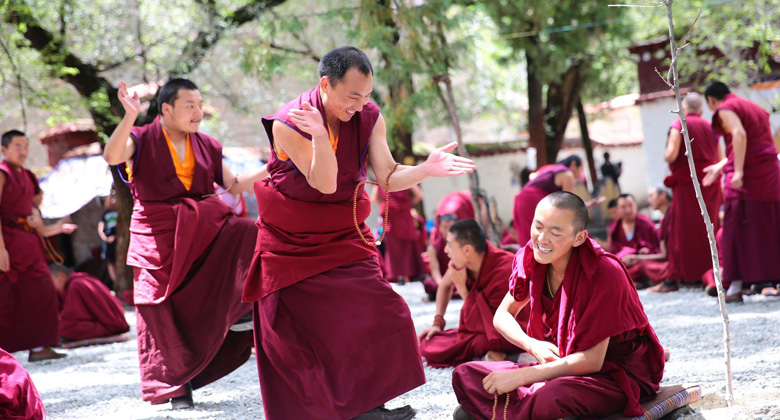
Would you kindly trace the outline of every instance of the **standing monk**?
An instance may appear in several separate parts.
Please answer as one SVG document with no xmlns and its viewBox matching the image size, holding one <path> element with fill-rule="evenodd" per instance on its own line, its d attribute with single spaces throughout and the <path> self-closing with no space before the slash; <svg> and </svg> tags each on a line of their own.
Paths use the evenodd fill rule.
<svg viewBox="0 0 780 420">
<path fill-rule="evenodd" d="M 777 157 L 778 152 L 773 141 L 768 113 L 757 105 L 731 93 L 728 87 L 720 82 L 712 82 L 706 88 L 704 94 L 709 108 L 713 111 L 712 124 L 716 136 L 724 136 L 727 157 L 716 164 L 706 168 L 707 175 L 703 184 L 710 185 L 719 177 L 721 172 L 725 173 L 725 207 L 722 238 L 723 252 L 723 282 L 731 282 L 726 298 L 726 302 L 742 302 L 742 283 L 750 284 L 777 281 L 780 277 L 780 179 L 780 164 Z"/>
<path fill-rule="evenodd" d="M 674 198 L 669 209 L 668 236 L 666 244 L 671 272 L 678 274 L 678 280 L 684 283 L 699 283 L 703 274 L 712 266 L 711 254 L 705 225 L 698 207 L 698 202 L 694 190 L 681 130 L 681 120 L 678 119 L 672 123 L 664 159 L 668 162 L 671 173 L 664 179 L 664 184 L 672 190 Z M 721 160 L 723 155 L 713 134 L 710 123 L 701 118 L 703 98 L 698 93 L 690 93 L 683 99 L 682 106 L 686 117 L 697 178 L 701 184 L 705 174 L 704 169 Z M 700 189 L 708 212 L 716 232 L 719 226 L 717 213 L 722 200 L 722 195 L 719 183 L 714 183 Z"/>
<path fill-rule="evenodd" d="M 610 225 L 609 238 L 609 244 L 610 252 L 621 259 L 631 254 L 656 254 L 660 252 L 660 238 L 654 224 L 648 217 L 638 213 L 636 201 L 633 195 L 626 193 L 618 196 L 618 206 L 620 218 L 616 223 Z"/>
<path fill-rule="evenodd" d="M 1 135 L 1 149 L 5 159 L 0 164 L 0 281 L 0 348 L 10 352 L 29 350 L 29 362 L 61 358 L 67 355 L 54 352 L 50 346 L 58 344 L 57 292 L 52 282 L 40 236 L 27 222 L 27 218 L 33 215 L 33 209 L 41 203 L 42 195 L 36 176 L 23 166 L 29 151 L 29 141 L 23 132 L 12 130 Z"/>
<path fill-rule="evenodd" d="M 564 192 L 556 192 L 545 198 L 537 207 L 531 241 L 516 256 L 507 294 L 493 319 L 497 330 L 509 340 L 537 358 L 538 364 L 516 364 L 509 362 L 472 362 L 461 365 L 453 372 L 453 386 L 460 404 L 455 419 L 491 418 L 496 397 L 501 408 L 508 398 L 507 419 L 557 419 L 571 417 L 604 417 L 621 412 L 626 416 L 643 415 L 640 403 L 655 397 L 663 374 L 664 353 L 625 268 L 616 257 L 606 252 L 590 239 L 586 230 L 587 206 L 578 196 Z M 526 306 L 530 306 L 530 318 L 525 331 L 514 317 Z"/>
<path fill-rule="evenodd" d="M 519 352 L 518 348 L 505 340 L 495 329 L 492 324 L 493 317 L 506 292 L 506 282 L 512 271 L 513 254 L 495 247 L 487 241 L 484 231 L 474 219 L 466 219 L 454 223 L 448 232 L 446 250 L 450 260 L 448 267 L 436 296 L 436 313 L 432 326 L 424 330 L 419 334 L 421 353 L 430 367 L 441 367 L 456 366 L 477 357 L 487 356 L 487 360 L 505 360 L 507 352 Z M 453 285 L 457 288 L 464 301 L 460 314 L 458 328 L 444 331 L 445 324 L 444 315 L 452 294 Z"/>
<path fill-rule="evenodd" d="M 387 401 L 425 383 L 415 331 L 408 306 L 383 278 L 370 229 L 363 223 L 370 211 L 370 202 L 360 183 L 366 179 L 367 161 L 371 162 L 376 177 L 391 192 L 409 188 L 432 176 L 453 176 L 473 171 L 473 162 L 447 153 L 456 146 L 455 142 L 433 152 L 422 166 L 397 166 L 387 146 L 385 123 L 376 105 L 369 100 L 373 87 L 373 70 L 366 55 L 354 47 L 340 47 L 325 54 L 319 64 L 320 81 L 315 87 L 282 107 L 276 114 L 262 119 L 273 150 L 269 165 L 270 179 L 254 184 L 259 206 L 259 231 L 254 260 L 244 293 L 245 301 L 254 302 L 257 362 L 266 419 L 409 419 L 416 414 L 409 406 L 390 411 L 381 406 Z"/>
<path fill-rule="evenodd" d="M 398 191 L 389 194 L 389 202 L 385 203 L 386 193 L 381 187 L 372 188 L 371 200 L 380 206 L 380 215 L 384 218 L 386 207 L 389 206 L 389 217 L 385 224 L 387 231 L 384 238 L 384 265 L 386 277 L 404 284 L 412 278 L 418 277 L 426 272 L 421 255 L 424 251 L 424 244 L 421 238 L 422 232 L 416 225 L 416 221 L 412 213 L 413 206 L 422 200 L 423 194 L 419 187 L 415 185 L 408 190 Z"/>
<path fill-rule="evenodd" d="M 253 182 L 264 175 L 262 168 L 258 173 L 234 176 L 222 161 L 222 146 L 214 139 L 197 131 L 203 115 L 203 101 L 196 85 L 186 79 L 172 79 L 161 88 L 158 97 L 160 117 L 144 127 L 132 127 L 142 104 L 137 95 L 129 96 L 124 81 L 119 84 L 119 97 L 126 114 L 105 146 L 104 157 L 109 164 L 120 166 L 120 173 L 127 173 L 134 200 L 127 264 L 134 267 L 134 300 L 137 312 L 137 330 L 142 399 L 155 405 L 171 401 L 173 408 L 193 407 L 192 390 L 206 385 L 230 373 L 249 358 L 252 342 L 251 332 L 230 331 L 231 326 L 251 311 L 251 306 L 241 302 L 242 285 L 249 267 L 256 228 L 250 220 L 236 217 L 214 193 L 214 182 L 223 186 L 233 194 L 250 188 Z"/>
</svg>

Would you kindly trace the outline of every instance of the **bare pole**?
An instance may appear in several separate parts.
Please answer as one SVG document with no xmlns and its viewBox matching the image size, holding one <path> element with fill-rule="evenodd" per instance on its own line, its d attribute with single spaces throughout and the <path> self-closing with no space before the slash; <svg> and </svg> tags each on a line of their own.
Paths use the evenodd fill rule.
<svg viewBox="0 0 780 420">
<path fill-rule="evenodd" d="M 726 372 L 726 399 L 729 407 L 733 406 L 734 400 L 731 366 L 731 355 L 729 319 L 726 307 L 725 294 L 722 282 L 720 266 L 713 226 L 702 195 L 700 184 L 697 177 L 691 147 L 691 141 L 687 128 L 687 122 L 682 107 L 682 99 L 679 86 L 679 78 L 677 66 L 677 58 L 681 49 L 687 45 L 685 38 L 681 43 L 681 47 L 676 49 L 674 34 L 672 4 L 674 0 L 664 0 L 667 10 L 669 28 L 671 61 L 671 73 L 674 81 L 668 80 L 666 84 L 670 84 L 675 93 L 677 108 L 675 112 L 679 115 L 682 126 L 681 131 L 684 139 L 688 164 L 696 196 L 706 228 L 709 241 L 714 273 L 718 295 L 719 308 L 723 319 L 724 349 Z"/>
</svg>

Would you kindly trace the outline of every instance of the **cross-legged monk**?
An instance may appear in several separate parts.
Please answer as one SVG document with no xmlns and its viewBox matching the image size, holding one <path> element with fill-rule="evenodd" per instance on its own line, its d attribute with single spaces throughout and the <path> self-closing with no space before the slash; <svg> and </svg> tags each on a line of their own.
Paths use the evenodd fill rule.
<svg viewBox="0 0 780 420">
<path fill-rule="evenodd" d="M 673 271 L 668 258 L 667 243 L 669 235 L 670 216 L 669 209 L 673 201 L 671 192 L 664 186 L 656 186 L 651 189 L 648 195 L 648 201 L 652 209 L 661 211 L 663 216 L 660 223 L 660 235 L 659 252 L 654 254 L 634 254 L 626 255 L 622 259 L 638 290 L 648 287 L 651 283 L 656 285 L 649 288 L 650 291 L 664 293 L 678 290 L 678 275 Z"/>
<path fill-rule="evenodd" d="M 27 222 L 27 218 L 33 215 L 33 209 L 41 202 L 42 194 L 35 175 L 23 167 L 29 152 L 29 141 L 23 132 L 13 130 L 2 134 L 0 147 L 5 158 L 0 164 L 0 280 L 0 348 L 10 352 L 29 350 L 29 360 L 34 361 L 61 358 L 67 355 L 54 352 L 50 346 L 58 345 L 57 293 L 52 282 L 40 236 Z"/>
<path fill-rule="evenodd" d="M 434 216 L 434 225 L 426 251 L 428 257 L 431 277 L 423 282 L 425 291 L 431 301 L 435 300 L 438 287 L 448 267 L 449 259 L 445 252 L 447 230 L 455 221 L 475 218 L 475 213 L 470 191 L 451 192 L 439 201 Z"/>
<path fill-rule="evenodd" d="M 508 403 L 507 419 L 557 419 L 569 417 L 605 417 L 615 413 L 636 416 L 644 413 L 639 403 L 655 397 L 663 374 L 664 354 L 626 270 L 616 257 L 606 252 L 590 239 L 586 230 L 587 210 L 584 202 L 574 194 L 557 191 L 539 203 L 535 215 L 531 242 L 516 255 L 508 294 L 497 311 L 493 324 L 507 339 L 536 357 L 538 364 L 516 364 L 509 362 L 471 362 L 458 366 L 453 373 L 453 387 L 461 405 L 456 412 L 456 419 L 491 419 L 496 397 L 498 407 L 496 418 L 504 418 L 502 408 Z M 530 318 L 526 329 L 514 318 L 525 306 L 530 306 Z"/>
<path fill-rule="evenodd" d="M 712 267 L 711 253 L 705 225 L 698 205 L 688 164 L 683 137 L 681 133 L 681 122 L 678 118 L 671 126 L 664 158 L 669 164 L 671 174 L 666 177 L 664 184 L 672 189 L 674 198 L 669 209 L 669 231 L 666 245 L 668 252 L 668 260 L 672 271 L 676 273 L 680 282 L 692 284 L 700 282 L 703 274 Z M 712 133 L 712 128 L 709 122 L 701 118 L 703 98 L 698 93 L 690 93 L 684 98 L 682 106 L 686 116 L 688 132 L 691 139 L 692 154 L 695 165 L 697 179 L 701 183 L 705 175 L 704 168 L 714 164 L 722 159 L 723 155 Z M 701 187 L 702 196 L 715 230 L 719 227 L 717 213 L 722 201 L 720 182 Z M 669 285 L 665 289 L 676 286 Z"/>
<path fill-rule="evenodd" d="M 0 418 L 10 420 L 43 420 L 47 418 L 42 400 L 28 373 L 20 363 L 10 354 L 0 348 Z"/>
<path fill-rule="evenodd" d="M 553 192 L 560 191 L 573 191 L 577 180 L 579 179 L 583 170 L 582 159 L 578 156 L 572 155 L 548 169 L 540 168 L 539 174 L 526 184 L 514 199 L 513 214 L 513 221 L 519 245 L 524 247 L 530 238 L 531 227 L 536 207 L 542 198 Z"/>
<path fill-rule="evenodd" d="M 408 190 L 393 192 L 389 194 L 388 206 L 390 215 L 386 224 L 387 231 L 384 237 L 384 267 L 387 278 L 403 284 L 413 278 L 423 275 L 426 271 L 421 255 L 424 250 L 424 245 L 421 239 L 421 231 L 416 225 L 416 220 L 412 214 L 413 206 L 420 202 L 424 196 L 418 186 L 414 186 Z M 380 186 L 372 189 L 371 200 L 380 206 L 380 215 L 384 217 L 386 208 L 385 197 L 385 192 Z"/>
<path fill-rule="evenodd" d="M 214 182 L 235 194 L 250 188 L 254 181 L 265 175 L 261 172 L 234 176 L 222 161 L 222 146 L 214 139 L 197 131 L 203 115 L 203 100 L 195 84 L 186 79 L 172 79 L 161 88 L 158 97 L 160 116 L 153 123 L 140 127 L 133 127 L 141 105 L 137 95 L 129 96 L 124 81 L 119 84 L 119 97 L 126 114 L 105 146 L 104 157 L 110 165 L 120 165 L 120 172 L 127 173 L 134 200 L 127 264 L 134 267 L 134 301 L 137 312 L 137 335 L 143 400 L 157 405 L 171 401 L 174 408 L 192 408 L 192 391 L 227 375 L 246 361 L 251 353 L 252 335 L 249 331 L 230 331 L 231 326 L 251 311 L 251 306 L 241 302 L 243 282 L 250 266 L 256 229 L 252 221 L 238 217 L 214 194 Z"/>
<path fill-rule="evenodd" d="M 713 129 L 718 137 L 722 135 L 725 141 L 727 157 L 716 164 L 705 169 L 708 174 L 703 184 L 713 184 L 722 171 L 725 175 L 725 186 L 723 234 L 723 280 L 731 283 L 725 299 L 729 302 L 742 302 L 742 285 L 777 281 L 780 277 L 780 188 L 780 164 L 777 157 L 778 152 L 773 141 L 768 113 L 756 104 L 732 94 L 727 86 L 720 82 L 711 82 L 703 92 L 709 108 L 714 112 L 712 120 Z"/>
<path fill-rule="evenodd" d="M 64 266 L 50 265 L 53 281 L 59 293 L 59 336 L 68 341 L 73 341 L 117 335 L 130 331 L 124 315 L 124 309 L 119 299 L 112 295 L 107 287 L 97 279 L 86 273 L 72 272 Z"/>
<path fill-rule="evenodd" d="M 322 56 L 319 67 L 320 79 L 315 87 L 282 107 L 277 113 L 262 120 L 272 146 L 272 155 L 268 164 L 270 179 L 254 184 L 259 208 L 259 235 L 253 264 L 243 298 L 254 303 L 257 360 L 265 419 L 401 419 L 411 419 L 416 413 L 410 406 L 390 411 L 382 407 L 383 403 L 423 384 L 425 380 L 415 332 L 408 306 L 382 277 L 370 229 L 363 223 L 370 211 L 370 202 L 360 182 L 366 179 L 368 160 L 381 184 L 389 178 L 389 192 L 406 189 L 431 176 L 453 176 L 473 171 L 472 162 L 445 152 L 454 149 L 454 143 L 433 152 L 422 166 L 396 166 L 387 145 L 385 123 L 376 105 L 369 100 L 373 87 L 373 69 L 366 55 L 354 47 L 339 47 Z"/>
<path fill-rule="evenodd" d="M 441 367 L 456 366 L 477 357 L 487 356 L 488 360 L 505 360 L 506 353 L 520 351 L 517 347 L 511 344 L 496 331 L 491 322 L 496 310 L 506 294 L 506 283 L 512 271 L 513 254 L 495 247 L 487 241 L 484 231 L 474 219 L 466 219 L 454 223 L 448 232 L 446 250 L 450 260 L 448 268 L 439 287 L 436 298 L 436 314 L 431 327 L 424 330 L 418 335 L 421 353 L 430 367 Z M 444 330 L 445 324 L 444 315 L 451 297 L 453 286 L 457 288 L 464 301 L 457 329 Z"/>
<path fill-rule="evenodd" d="M 621 194 L 618 198 L 618 207 L 620 214 L 620 220 L 612 225 L 609 234 L 609 248 L 611 253 L 621 259 L 627 255 L 636 254 L 656 254 L 660 252 L 660 238 L 654 224 L 648 217 L 638 213 L 637 204 L 632 194 Z"/>
</svg>

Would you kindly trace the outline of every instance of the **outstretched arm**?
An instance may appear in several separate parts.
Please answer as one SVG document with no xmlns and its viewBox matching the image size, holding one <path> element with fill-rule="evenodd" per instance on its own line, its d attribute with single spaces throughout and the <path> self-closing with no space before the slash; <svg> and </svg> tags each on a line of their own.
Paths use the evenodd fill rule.
<svg viewBox="0 0 780 420">
<path fill-rule="evenodd" d="M 463 175 L 474 171 L 476 167 L 471 160 L 448 153 L 457 147 L 457 142 L 452 142 L 444 147 L 434 150 L 423 164 L 415 166 L 399 165 L 390 180 L 389 187 L 390 192 L 407 189 L 430 177 L 442 177 Z M 369 145 L 369 158 L 378 182 L 382 185 L 388 174 L 395 164 L 394 160 L 387 145 L 385 120 L 380 115 L 372 133 Z"/>
<path fill-rule="evenodd" d="M 268 177 L 267 165 L 264 165 L 256 170 L 247 172 L 234 176 L 228 167 L 226 163 L 223 162 L 222 166 L 224 187 L 227 188 L 230 193 L 237 195 L 247 191 L 251 191 L 255 181 Z"/>
<path fill-rule="evenodd" d="M 105 146 L 103 154 L 104 158 L 109 165 L 118 165 L 131 159 L 135 153 L 136 146 L 130 134 L 134 123 L 140 111 L 141 103 L 137 92 L 130 96 L 124 81 L 119 82 L 118 97 L 125 111 L 125 115 L 110 137 Z"/>
</svg>

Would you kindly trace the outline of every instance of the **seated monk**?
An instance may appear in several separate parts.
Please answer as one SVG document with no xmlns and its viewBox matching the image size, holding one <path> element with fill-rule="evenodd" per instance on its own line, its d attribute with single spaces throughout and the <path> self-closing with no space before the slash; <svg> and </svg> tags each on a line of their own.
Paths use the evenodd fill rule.
<svg viewBox="0 0 780 420">
<path fill-rule="evenodd" d="M 19 362 L 11 355 L 0 348 L 0 419 L 13 419 L 42 420 L 46 419 L 45 409 L 40 396 L 31 379 L 29 374 Z"/>
<path fill-rule="evenodd" d="M 637 212 L 637 206 L 635 198 L 630 194 L 621 194 L 618 198 L 618 207 L 620 215 L 620 219 L 615 223 L 610 225 L 609 238 L 609 248 L 611 253 L 621 259 L 628 255 L 635 254 L 656 254 L 660 252 L 660 238 L 653 222 L 647 217 Z"/>
<path fill-rule="evenodd" d="M 424 330 L 418 335 L 421 353 L 430 367 L 441 367 L 456 366 L 477 357 L 487 356 L 489 360 L 505 360 L 507 352 L 519 352 L 518 348 L 505 340 L 495 329 L 492 324 L 493 316 L 505 294 L 507 280 L 512 271 L 513 254 L 495 247 L 487 241 L 484 230 L 472 218 L 455 222 L 450 228 L 446 238 L 447 242 L 446 251 L 450 259 L 448 268 L 437 291 L 436 300 L 436 313 L 432 326 Z M 457 329 L 444 330 L 445 323 L 444 316 L 451 296 L 453 285 L 457 288 L 464 301 L 460 314 L 460 321 Z"/>
<path fill-rule="evenodd" d="M 444 251 L 447 231 L 456 220 L 475 219 L 475 212 L 470 191 L 457 191 L 448 194 L 440 200 L 435 211 L 434 220 L 434 227 L 431 232 L 426 252 L 429 260 L 429 266 L 431 278 L 424 280 L 423 285 L 430 301 L 435 300 L 437 289 L 448 266 L 449 259 Z"/>
<path fill-rule="evenodd" d="M 107 287 L 97 279 L 86 273 L 75 272 L 71 273 L 67 267 L 50 264 L 50 269 L 55 286 L 59 293 L 59 336 L 65 341 L 73 341 L 117 335 L 130 331 L 124 315 L 124 309 L 119 299 L 112 295 Z"/>
<path fill-rule="evenodd" d="M 576 195 L 557 191 L 541 201 L 535 212 L 531 241 L 516 255 L 509 283 L 509 292 L 494 316 L 494 326 L 510 342 L 526 350 L 537 359 L 539 363 L 519 364 L 508 362 L 470 362 L 458 366 L 453 373 L 453 387 L 461 406 L 455 412 L 455 419 L 490 419 L 497 403 L 496 418 L 527 419 L 556 419 L 570 417 L 603 417 L 622 412 L 626 416 L 643 415 L 640 403 L 654 398 L 663 375 L 664 361 L 663 349 L 649 323 L 627 271 L 617 258 L 603 250 L 589 238 L 586 230 L 587 210 L 585 203 Z M 514 317 L 526 306 L 530 307 L 528 326 L 521 326 Z"/>
</svg>

